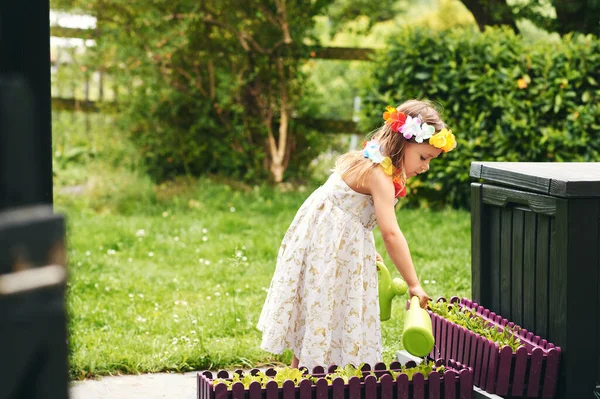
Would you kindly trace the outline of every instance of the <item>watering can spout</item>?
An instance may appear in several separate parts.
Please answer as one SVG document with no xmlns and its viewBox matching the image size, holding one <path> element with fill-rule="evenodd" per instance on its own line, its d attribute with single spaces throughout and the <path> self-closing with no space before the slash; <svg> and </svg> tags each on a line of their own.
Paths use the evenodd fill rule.
<svg viewBox="0 0 600 399">
<path fill-rule="evenodd" d="M 431 318 L 428 312 L 420 307 L 419 298 L 414 295 L 411 299 L 409 308 L 406 313 L 404 323 L 404 328 L 402 336 L 402 342 L 405 348 L 411 355 L 419 357 L 424 357 L 432 351 L 434 346 L 434 338 L 432 332 L 432 325 Z"/>
<path fill-rule="evenodd" d="M 378 287 L 380 311 L 380 320 L 385 321 L 390 319 L 391 315 L 392 300 L 396 295 L 400 296 L 406 293 L 408 287 L 405 281 L 399 278 L 392 279 L 388 269 L 383 263 L 378 261 L 377 266 L 379 276 Z"/>
</svg>

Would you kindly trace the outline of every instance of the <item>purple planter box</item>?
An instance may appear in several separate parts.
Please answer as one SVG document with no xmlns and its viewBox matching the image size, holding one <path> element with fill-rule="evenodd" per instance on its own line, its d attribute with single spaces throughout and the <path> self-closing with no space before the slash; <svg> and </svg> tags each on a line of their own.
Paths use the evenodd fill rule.
<svg viewBox="0 0 600 399">
<path fill-rule="evenodd" d="M 228 371 L 220 371 L 213 377 L 213 372 L 207 371 L 197 374 L 198 399 L 356 399 L 366 398 L 371 399 L 379 398 L 386 399 L 473 399 L 473 370 L 455 361 L 449 360 L 446 365 L 446 370 L 442 376 L 437 372 L 432 372 L 426 380 L 422 373 L 415 373 L 410 382 L 407 374 L 399 374 L 395 381 L 390 374 L 385 371 L 387 367 L 384 363 L 377 363 L 373 370 L 380 380 L 370 374 L 371 368 L 368 364 L 362 367 L 364 378 L 351 377 L 346 385 L 342 378 L 335 378 L 330 386 L 325 378 L 319 378 L 315 384 L 308 380 L 304 380 L 297 386 L 291 381 L 286 381 L 280 389 L 275 381 L 268 382 L 264 389 L 259 382 L 252 382 L 248 388 L 244 388 L 243 383 L 235 383 L 230 391 L 225 384 L 213 384 L 214 378 L 232 378 Z M 334 365 L 329 367 L 327 373 L 323 367 L 313 368 L 312 377 L 323 377 L 332 372 L 338 367 Z M 392 362 L 389 368 L 395 371 L 400 370 L 400 363 Z M 268 376 L 273 376 L 278 372 L 272 368 L 265 371 Z M 416 366 L 415 362 L 407 362 L 406 367 Z M 445 362 L 440 360 L 436 364 L 441 366 Z M 259 370 L 253 369 L 251 373 Z M 240 373 L 241 369 L 234 372 Z"/>
<path fill-rule="evenodd" d="M 473 369 L 474 385 L 490 393 L 501 395 L 510 395 L 518 397 L 551 398 L 555 395 L 561 354 L 561 349 L 522 328 L 515 333 L 524 345 L 515 352 L 508 346 L 500 347 L 490 340 L 451 322 L 430 311 L 436 345 L 429 357 L 434 358 L 452 359 Z M 490 328 L 515 327 L 515 324 L 465 298 L 452 297 L 450 302 L 475 311 L 480 316 L 489 321 Z M 443 297 L 437 300 L 446 301 Z"/>
</svg>

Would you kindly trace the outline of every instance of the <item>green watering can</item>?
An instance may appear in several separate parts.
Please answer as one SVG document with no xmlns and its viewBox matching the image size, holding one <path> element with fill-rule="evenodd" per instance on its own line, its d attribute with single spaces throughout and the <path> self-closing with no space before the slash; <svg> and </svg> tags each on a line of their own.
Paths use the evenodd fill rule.
<svg viewBox="0 0 600 399">
<path fill-rule="evenodd" d="M 409 308 L 406 312 L 402 337 L 402 343 L 405 348 L 411 355 L 419 357 L 424 357 L 431 352 L 434 346 L 434 338 L 432 332 L 432 325 L 430 316 L 428 312 L 420 307 L 418 296 L 412 296 Z M 391 314 L 392 300 L 396 295 L 400 296 L 407 292 L 408 287 L 405 281 L 400 278 L 396 278 L 392 279 L 388 269 L 383 263 L 378 261 L 377 266 L 379 278 L 378 286 L 380 313 L 380 321 L 390 320 Z"/>
<path fill-rule="evenodd" d="M 407 291 L 408 287 L 405 281 L 400 278 L 396 278 L 392 279 L 388 269 L 382 262 L 377 261 L 378 275 L 379 275 L 378 288 L 380 312 L 380 320 L 383 321 L 389 320 L 391 316 L 392 299 L 397 295 L 404 295 Z"/>
<path fill-rule="evenodd" d="M 426 310 L 420 307 L 418 296 L 412 296 L 409 308 L 406 312 L 402 337 L 402 342 L 405 348 L 411 355 L 419 357 L 424 357 L 432 351 L 435 341 L 432 332 L 432 324 L 430 315 Z"/>
</svg>

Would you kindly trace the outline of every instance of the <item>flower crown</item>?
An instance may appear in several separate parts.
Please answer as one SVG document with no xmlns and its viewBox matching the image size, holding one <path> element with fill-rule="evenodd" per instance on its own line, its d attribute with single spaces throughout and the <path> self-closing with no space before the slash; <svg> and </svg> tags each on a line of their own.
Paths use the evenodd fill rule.
<svg viewBox="0 0 600 399">
<path fill-rule="evenodd" d="M 430 145 L 440 149 L 445 153 L 454 149 L 457 144 L 454 136 L 451 130 L 444 128 L 439 132 L 435 134 L 435 127 L 424 122 L 420 114 L 415 118 L 402 112 L 391 106 L 387 106 L 386 110 L 383 114 L 383 118 L 385 122 L 394 132 L 401 133 L 406 140 L 414 138 L 417 143 L 423 143 L 426 139 Z"/>
</svg>

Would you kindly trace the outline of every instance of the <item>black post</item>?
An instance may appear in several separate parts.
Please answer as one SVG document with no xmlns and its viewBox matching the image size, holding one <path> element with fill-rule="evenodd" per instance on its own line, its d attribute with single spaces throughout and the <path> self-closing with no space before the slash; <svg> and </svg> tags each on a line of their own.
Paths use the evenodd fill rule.
<svg viewBox="0 0 600 399">
<path fill-rule="evenodd" d="M 29 399 L 68 399 L 67 327 L 65 306 L 66 274 L 66 259 L 64 218 L 52 211 L 52 155 L 51 120 L 49 0 L 0 0 L 0 398 Z"/>
<path fill-rule="evenodd" d="M 0 210 L 20 206 L 39 204 L 52 204 L 52 168 L 50 59 L 49 0 L 32 0 L 30 1 L 0 1 Z"/>
</svg>

